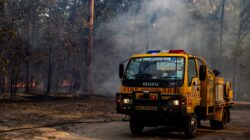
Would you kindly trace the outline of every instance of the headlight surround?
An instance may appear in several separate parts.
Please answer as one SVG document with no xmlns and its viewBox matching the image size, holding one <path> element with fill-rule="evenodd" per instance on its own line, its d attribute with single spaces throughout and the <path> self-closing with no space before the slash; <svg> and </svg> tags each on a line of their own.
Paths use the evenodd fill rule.
<svg viewBox="0 0 250 140">
<path fill-rule="evenodd" d="M 128 98 L 124 98 L 122 101 L 123 104 L 132 104 L 132 99 Z"/>
</svg>

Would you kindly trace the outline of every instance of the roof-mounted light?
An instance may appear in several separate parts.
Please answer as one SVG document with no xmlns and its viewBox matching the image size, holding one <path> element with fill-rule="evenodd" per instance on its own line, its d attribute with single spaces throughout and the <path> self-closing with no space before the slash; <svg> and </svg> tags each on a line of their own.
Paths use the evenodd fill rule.
<svg viewBox="0 0 250 140">
<path fill-rule="evenodd" d="M 185 54 L 185 51 L 183 50 L 169 50 L 169 53 L 180 53 Z"/>
<path fill-rule="evenodd" d="M 161 50 L 151 50 L 147 51 L 147 54 L 156 54 L 161 52 Z"/>
</svg>

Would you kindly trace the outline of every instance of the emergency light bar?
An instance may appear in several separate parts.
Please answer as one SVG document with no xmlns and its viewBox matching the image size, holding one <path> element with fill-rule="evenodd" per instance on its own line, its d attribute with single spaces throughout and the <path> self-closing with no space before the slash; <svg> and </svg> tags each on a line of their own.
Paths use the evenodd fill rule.
<svg viewBox="0 0 250 140">
<path fill-rule="evenodd" d="M 165 53 L 180 53 L 185 54 L 185 51 L 183 50 L 149 50 L 148 52 L 147 50 L 147 54 L 153 54 L 162 53 L 160 52 Z"/>
<path fill-rule="evenodd" d="M 181 53 L 185 54 L 185 51 L 183 50 L 169 50 L 169 53 Z"/>
<path fill-rule="evenodd" d="M 151 50 L 147 51 L 147 54 L 156 54 L 161 52 L 161 50 Z"/>
</svg>

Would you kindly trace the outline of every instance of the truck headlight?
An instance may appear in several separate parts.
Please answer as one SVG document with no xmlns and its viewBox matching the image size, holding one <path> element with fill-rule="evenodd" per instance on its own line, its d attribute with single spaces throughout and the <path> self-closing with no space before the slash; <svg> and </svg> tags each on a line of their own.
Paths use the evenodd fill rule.
<svg viewBox="0 0 250 140">
<path fill-rule="evenodd" d="M 132 104 L 132 99 L 126 98 L 125 98 L 121 101 L 123 101 L 123 104 Z"/>
<path fill-rule="evenodd" d="M 175 106 L 179 106 L 179 100 L 173 100 L 173 105 Z"/>
</svg>

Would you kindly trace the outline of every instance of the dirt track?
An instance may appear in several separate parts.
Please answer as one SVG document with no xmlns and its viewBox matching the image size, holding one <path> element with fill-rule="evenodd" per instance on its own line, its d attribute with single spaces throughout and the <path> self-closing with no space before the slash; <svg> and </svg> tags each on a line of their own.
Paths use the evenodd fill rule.
<svg viewBox="0 0 250 140">
<path fill-rule="evenodd" d="M 145 140 L 178 139 L 185 139 L 183 132 L 174 132 L 169 128 L 164 127 L 150 128 L 146 128 L 142 136 L 134 136 L 130 134 L 128 122 L 117 121 L 117 122 L 104 123 L 84 124 L 78 124 L 53 127 L 57 132 L 61 133 L 63 132 L 67 134 L 63 139 L 103 139 L 112 140 L 116 139 L 123 140 L 132 140 L 138 139 Z M 232 123 L 229 124 L 227 129 L 223 130 L 211 130 L 207 122 L 203 122 L 203 127 L 198 129 L 198 133 L 195 139 L 209 140 L 213 139 L 214 140 L 218 139 L 219 140 L 239 140 L 250 139 L 250 120 L 247 116 L 249 115 L 250 111 L 243 110 L 237 111 L 232 111 L 233 116 L 232 117 Z M 48 138 L 49 133 L 42 135 Z"/>
<path fill-rule="evenodd" d="M 126 121 L 121 121 L 124 117 L 124 116 L 116 114 L 113 100 L 108 99 L 101 97 L 95 97 L 82 100 L 78 99 L 62 100 L 51 101 L 21 102 L 1 103 L 0 110 L 1 111 L 0 118 L 0 139 L 75 139 L 85 139 L 89 140 L 96 139 L 103 139 L 107 140 L 120 139 L 124 140 L 131 139 L 155 140 L 166 139 L 184 139 L 184 136 L 182 132 L 175 132 L 170 128 L 163 127 L 151 128 L 146 128 L 142 136 L 132 136 L 129 130 L 129 123 Z M 221 139 L 219 140 L 228 139 L 240 139 L 238 140 L 246 139 L 250 139 L 250 110 L 249 104 L 244 104 L 244 106 L 233 109 L 231 115 L 232 120 L 228 125 L 227 129 L 223 130 L 211 130 L 209 127 L 208 121 L 202 123 L 202 128 L 198 128 L 198 133 L 196 139 Z"/>
</svg>

